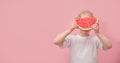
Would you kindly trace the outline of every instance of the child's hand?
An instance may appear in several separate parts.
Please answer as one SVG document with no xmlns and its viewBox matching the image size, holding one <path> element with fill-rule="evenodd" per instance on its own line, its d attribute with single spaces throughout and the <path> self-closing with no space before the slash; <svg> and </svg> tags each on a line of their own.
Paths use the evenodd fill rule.
<svg viewBox="0 0 120 63">
<path fill-rule="evenodd" d="M 94 24 L 92 27 L 95 32 L 95 33 L 99 33 L 99 19 L 97 18 L 98 23 Z"/>
<path fill-rule="evenodd" d="M 77 26 L 76 22 L 74 18 L 73 21 L 71 25 L 70 29 L 79 29 L 78 24 Z"/>
</svg>

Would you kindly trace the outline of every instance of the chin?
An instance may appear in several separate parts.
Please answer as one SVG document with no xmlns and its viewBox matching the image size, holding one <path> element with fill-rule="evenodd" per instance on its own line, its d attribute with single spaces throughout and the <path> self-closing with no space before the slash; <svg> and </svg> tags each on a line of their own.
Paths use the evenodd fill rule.
<svg viewBox="0 0 120 63">
<path fill-rule="evenodd" d="M 90 32 L 92 30 L 81 30 L 80 28 L 80 31 L 86 32 Z"/>
</svg>

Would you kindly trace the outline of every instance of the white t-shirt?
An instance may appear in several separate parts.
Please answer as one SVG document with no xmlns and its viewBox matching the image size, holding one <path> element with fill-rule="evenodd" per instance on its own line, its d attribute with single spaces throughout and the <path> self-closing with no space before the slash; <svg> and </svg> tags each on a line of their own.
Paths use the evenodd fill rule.
<svg viewBox="0 0 120 63">
<path fill-rule="evenodd" d="M 62 46 L 59 47 L 62 48 L 70 48 L 70 52 L 71 56 L 70 54 L 71 59 L 71 63 L 98 63 L 98 58 L 97 55 L 98 57 L 97 52 L 97 48 L 99 48 L 103 50 L 102 44 L 103 46 L 102 41 L 101 43 L 97 36 L 91 36 L 85 37 L 78 35 L 68 35 L 65 39 L 65 40 Z"/>
</svg>

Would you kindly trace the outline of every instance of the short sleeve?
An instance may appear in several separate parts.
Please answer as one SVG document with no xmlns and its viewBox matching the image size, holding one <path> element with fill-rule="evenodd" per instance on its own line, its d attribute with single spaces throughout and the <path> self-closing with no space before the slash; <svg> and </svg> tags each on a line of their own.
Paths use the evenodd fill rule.
<svg viewBox="0 0 120 63">
<path fill-rule="evenodd" d="M 61 44 L 59 47 L 62 48 L 69 48 L 71 45 L 72 40 L 73 36 L 74 35 L 68 35 L 65 39 L 62 46 Z"/>
<path fill-rule="evenodd" d="M 105 50 L 103 49 L 103 45 L 99 38 L 97 36 L 95 37 L 96 39 L 96 44 L 97 48 L 102 49 L 100 50 Z"/>
</svg>

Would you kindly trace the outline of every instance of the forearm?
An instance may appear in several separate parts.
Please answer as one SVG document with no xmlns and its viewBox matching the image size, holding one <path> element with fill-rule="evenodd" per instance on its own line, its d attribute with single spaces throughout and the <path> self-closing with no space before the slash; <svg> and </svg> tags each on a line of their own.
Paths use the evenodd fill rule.
<svg viewBox="0 0 120 63">
<path fill-rule="evenodd" d="M 109 39 L 103 35 L 103 34 L 99 32 L 100 33 L 96 33 L 97 36 L 103 44 L 103 46 L 105 49 L 109 49 L 113 46 L 112 45 Z"/>
<path fill-rule="evenodd" d="M 54 44 L 58 45 L 63 44 L 64 40 L 66 37 L 67 36 L 75 29 L 69 29 L 65 31 L 57 36 L 54 40 Z"/>
</svg>

